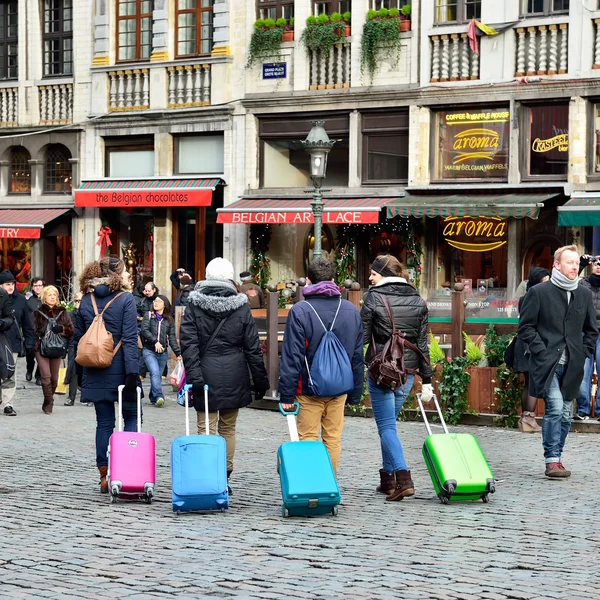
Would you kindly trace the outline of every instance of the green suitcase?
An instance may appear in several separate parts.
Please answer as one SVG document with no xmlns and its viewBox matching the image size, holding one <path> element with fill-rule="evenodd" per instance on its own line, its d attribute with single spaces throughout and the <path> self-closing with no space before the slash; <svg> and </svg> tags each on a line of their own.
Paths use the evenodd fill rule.
<svg viewBox="0 0 600 600">
<path fill-rule="evenodd" d="M 425 440 L 422 451 L 436 494 L 442 503 L 476 500 L 480 499 L 484 502 L 489 502 L 489 494 L 494 493 L 496 488 L 494 478 L 487 461 L 475 437 L 470 434 L 449 433 L 436 397 L 434 395 L 434 401 L 444 432 L 440 434 L 433 434 L 421 401 L 420 394 L 417 398 L 429 436 Z"/>
</svg>

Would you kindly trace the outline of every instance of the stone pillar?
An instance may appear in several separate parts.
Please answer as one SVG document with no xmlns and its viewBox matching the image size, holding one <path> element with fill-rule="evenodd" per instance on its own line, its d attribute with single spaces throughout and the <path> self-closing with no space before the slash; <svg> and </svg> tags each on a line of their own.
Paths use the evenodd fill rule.
<svg viewBox="0 0 600 600">
<path fill-rule="evenodd" d="M 154 254 L 153 279 L 159 289 L 169 298 L 170 295 L 172 285 L 169 279 L 172 269 L 172 249 L 173 227 L 172 210 L 168 209 L 165 211 L 159 211 L 166 216 L 155 217 L 154 226 Z"/>
<path fill-rule="evenodd" d="M 585 99 L 580 97 L 575 97 L 570 100 L 569 109 L 569 165 L 568 182 L 575 184 L 583 184 L 587 183 L 587 153 L 588 143 L 587 120 L 587 103 Z"/>
<path fill-rule="evenodd" d="M 28 161 L 31 166 L 31 196 L 38 196 L 42 195 L 43 191 L 44 165 L 44 161 L 36 159 L 31 159 Z"/>
<path fill-rule="evenodd" d="M 166 0 L 155 0 L 154 4 L 153 19 L 153 33 L 151 62 L 169 60 L 168 43 L 168 35 L 169 31 L 168 18 L 168 6 Z"/>
<path fill-rule="evenodd" d="M 516 290 L 521 281 L 520 246 L 520 223 L 518 219 L 508 218 L 507 269 L 507 285 L 506 300 L 514 298 Z"/>
<path fill-rule="evenodd" d="M 105 66 L 110 64 L 110 25 L 107 7 L 107 0 L 96 0 L 96 13 L 94 17 L 94 57 L 92 62 L 92 66 Z"/>
<path fill-rule="evenodd" d="M 10 188 L 10 161 L 6 161 L 2 160 L 4 161 L 0 161 L 0 197 L 6 197 L 9 192 Z"/>
<path fill-rule="evenodd" d="M 521 155 L 519 143 L 520 136 L 524 137 L 526 134 L 525 130 L 521 131 L 518 125 L 518 111 L 517 104 L 513 98 L 509 106 L 510 119 L 509 132 L 509 156 L 508 183 L 512 184 L 516 184 L 520 183 L 520 166 Z"/>
<path fill-rule="evenodd" d="M 212 56 L 228 56 L 231 54 L 230 47 L 230 23 L 229 0 L 215 0 L 213 8 L 213 43 Z"/>
<path fill-rule="evenodd" d="M 165 177 L 173 175 L 173 151 L 174 141 L 173 136 L 169 133 L 156 133 L 155 136 L 154 148 L 155 160 L 155 176 L 160 177 Z"/>
<path fill-rule="evenodd" d="M 79 187 L 80 177 L 79 158 L 71 158 L 67 160 L 71 164 L 72 174 L 72 189 Z"/>
<path fill-rule="evenodd" d="M 409 148 L 412 150 L 409 153 L 409 168 L 408 183 L 410 186 L 419 185 L 428 185 L 430 181 L 429 169 L 430 159 L 430 133 L 432 114 L 428 108 L 411 105 L 409 111 Z"/>
<path fill-rule="evenodd" d="M 296 0 L 295 5 L 295 23 L 294 27 L 295 35 L 295 47 L 293 80 L 293 90 L 309 90 L 310 74 L 309 70 L 310 66 L 309 58 L 304 46 L 299 41 L 306 26 L 306 20 L 311 13 L 312 5 L 310 0 Z"/>
<path fill-rule="evenodd" d="M 356 187 L 360 187 L 361 183 L 361 169 L 362 165 L 361 156 L 361 142 L 362 138 L 361 133 L 361 116 L 356 109 L 349 116 L 349 177 L 348 186 L 351 188 Z"/>
</svg>

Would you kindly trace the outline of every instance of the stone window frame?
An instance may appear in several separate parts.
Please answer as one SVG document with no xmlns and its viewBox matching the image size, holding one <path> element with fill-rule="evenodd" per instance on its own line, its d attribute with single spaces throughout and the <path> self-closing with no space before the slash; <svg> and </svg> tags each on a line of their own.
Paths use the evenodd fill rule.
<svg viewBox="0 0 600 600">
<path fill-rule="evenodd" d="M 108 137 L 103 138 L 104 146 L 104 169 L 105 177 L 113 177 L 110 173 L 110 153 L 117 152 L 144 151 L 143 150 L 156 152 L 156 146 L 154 136 L 142 135 L 124 135 L 126 136 Z"/>
<path fill-rule="evenodd" d="M 153 24 L 154 0 L 117 0 L 116 5 L 116 63 L 136 62 L 150 60 L 152 52 Z M 135 24 L 135 46 L 122 46 L 120 43 L 120 33 L 121 22 L 126 22 L 132 20 Z M 135 4 L 135 14 L 120 15 L 121 5 Z M 120 58 L 120 50 L 132 47 L 135 49 L 133 58 Z M 149 44 L 142 44 L 141 36 L 144 31 L 149 31 Z M 150 29 L 142 29 L 142 25 L 145 19 L 149 19 Z M 150 3 L 150 12 L 142 12 L 143 4 Z M 143 49 L 147 46 L 148 50 L 148 55 L 143 57 Z"/>
<path fill-rule="evenodd" d="M 386 8 L 388 9 L 395 8 L 399 9 L 408 4 L 412 4 L 412 0 L 370 0 L 370 9 L 374 10 L 378 10 L 382 8 Z"/>
<path fill-rule="evenodd" d="M 8 194 L 31 194 L 32 186 L 31 153 L 25 147 L 21 146 L 12 146 L 9 167 L 9 185 Z M 23 185 L 24 189 L 15 189 L 21 185 Z"/>
<path fill-rule="evenodd" d="M 205 56 L 211 54 L 214 35 L 214 0 L 206 0 L 211 4 L 208 7 L 202 6 L 205 0 L 196 0 L 196 8 L 187 8 L 179 9 L 184 0 L 176 0 L 175 7 L 175 56 L 177 59 L 198 56 Z M 195 31 L 195 49 L 193 53 L 183 54 L 179 54 L 179 43 L 180 29 L 192 29 L 192 27 L 180 27 L 179 22 L 179 16 L 187 14 L 195 14 L 195 20 L 193 28 Z M 211 13 L 209 28 L 210 33 L 208 39 L 202 36 L 203 25 L 202 20 L 205 13 Z M 202 44 L 208 40 L 210 48 L 206 52 L 202 52 Z"/>
<path fill-rule="evenodd" d="M 44 0 L 42 7 L 43 32 L 42 36 L 43 46 L 43 77 L 73 76 L 73 0 Z"/>
<path fill-rule="evenodd" d="M 343 14 L 344 12 L 351 11 L 351 0 L 312 0 L 312 15 L 317 16 L 324 14 L 330 15 L 336 12 Z"/>
<path fill-rule="evenodd" d="M 256 0 L 256 9 L 257 19 L 262 19 L 271 18 L 275 19 L 282 18 L 291 19 L 294 15 L 294 0 Z"/>
<path fill-rule="evenodd" d="M 440 26 L 462 24 L 467 24 L 472 18 L 481 19 L 481 8 L 482 0 L 435 0 L 434 10 L 435 12 L 435 25 Z M 441 21 L 440 15 L 445 11 L 447 15 L 452 8 L 455 12 L 454 19 L 447 18 Z M 479 7 L 471 14 L 469 12 L 468 7 Z"/>
<path fill-rule="evenodd" d="M 73 159 L 68 148 L 61 143 L 47 145 L 44 163 L 44 177 L 43 194 L 71 194 L 73 186 L 72 184 L 73 172 L 71 159 Z M 57 187 L 62 187 L 62 189 L 57 189 Z M 67 181 L 63 181 L 66 177 Z"/>
<path fill-rule="evenodd" d="M 17 0 L 3 0 L 0 4 L 0 30 L 5 34 L 0 40 L 0 79 L 5 80 L 14 80 L 18 79 L 18 4 Z M 9 35 L 9 28 L 15 28 L 15 35 Z M 15 16 L 15 22 L 11 26 L 10 21 L 11 16 Z M 14 61 L 11 65 L 11 57 Z"/>
<path fill-rule="evenodd" d="M 542 11 L 528 10 L 527 6 L 530 2 L 534 2 L 536 0 L 521 0 L 521 18 L 525 19 L 530 18 L 537 18 L 547 16 L 569 14 L 569 7 L 565 8 L 554 8 L 557 3 L 567 2 L 569 5 L 571 0 L 541 0 L 543 3 L 543 7 Z"/>
</svg>

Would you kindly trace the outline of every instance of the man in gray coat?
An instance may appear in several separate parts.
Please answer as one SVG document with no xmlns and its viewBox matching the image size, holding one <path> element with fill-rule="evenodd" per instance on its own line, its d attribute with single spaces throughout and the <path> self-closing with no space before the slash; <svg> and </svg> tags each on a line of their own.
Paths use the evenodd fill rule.
<svg viewBox="0 0 600 600">
<path fill-rule="evenodd" d="M 545 475 L 552 478 L 569 477 L 571 473 L 563 466 L 561 458 L 571 423 L 573 400 L 577 398 L 583 376 L 584 362 L 594 351 L 598 334 L 598 330 L 591 292 L 579 284 L 579 254 L 575 245 L 560 247 L 554 254 L 554 264 L 550 281 L 532 287 L 523 299 L 517 336 L 529 347 L 529 392 L 531 396 L 545 399 L 545 414 L 542 425 L 542 439 L 546 466 Z"/>
</svg>

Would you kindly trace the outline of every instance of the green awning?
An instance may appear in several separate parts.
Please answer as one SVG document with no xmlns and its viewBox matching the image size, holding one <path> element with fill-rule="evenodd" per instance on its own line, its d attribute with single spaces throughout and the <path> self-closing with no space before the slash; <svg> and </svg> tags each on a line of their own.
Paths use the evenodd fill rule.
<svg viewBox="0 0 600 600">
<path fill-rule="evenodd" d="M 559 222 L 559 226 L 600 226 L 600 191 L 593 193 L 573 193 L 570 200 L 564 205 L 558 208 Z"/>
<path fill-rule="evenodd" d="M 544 202 L 558 195 L 554 193 L 477 193 L 455 194 L 416 193 L 407 195 L 394 201 L 387 205 L 387 217 L 392 218 L 396 216 L 431 217 L 463 217 L 468 216 L 475 217 L 526 218 L 537 219 Z"/>
</svg>

